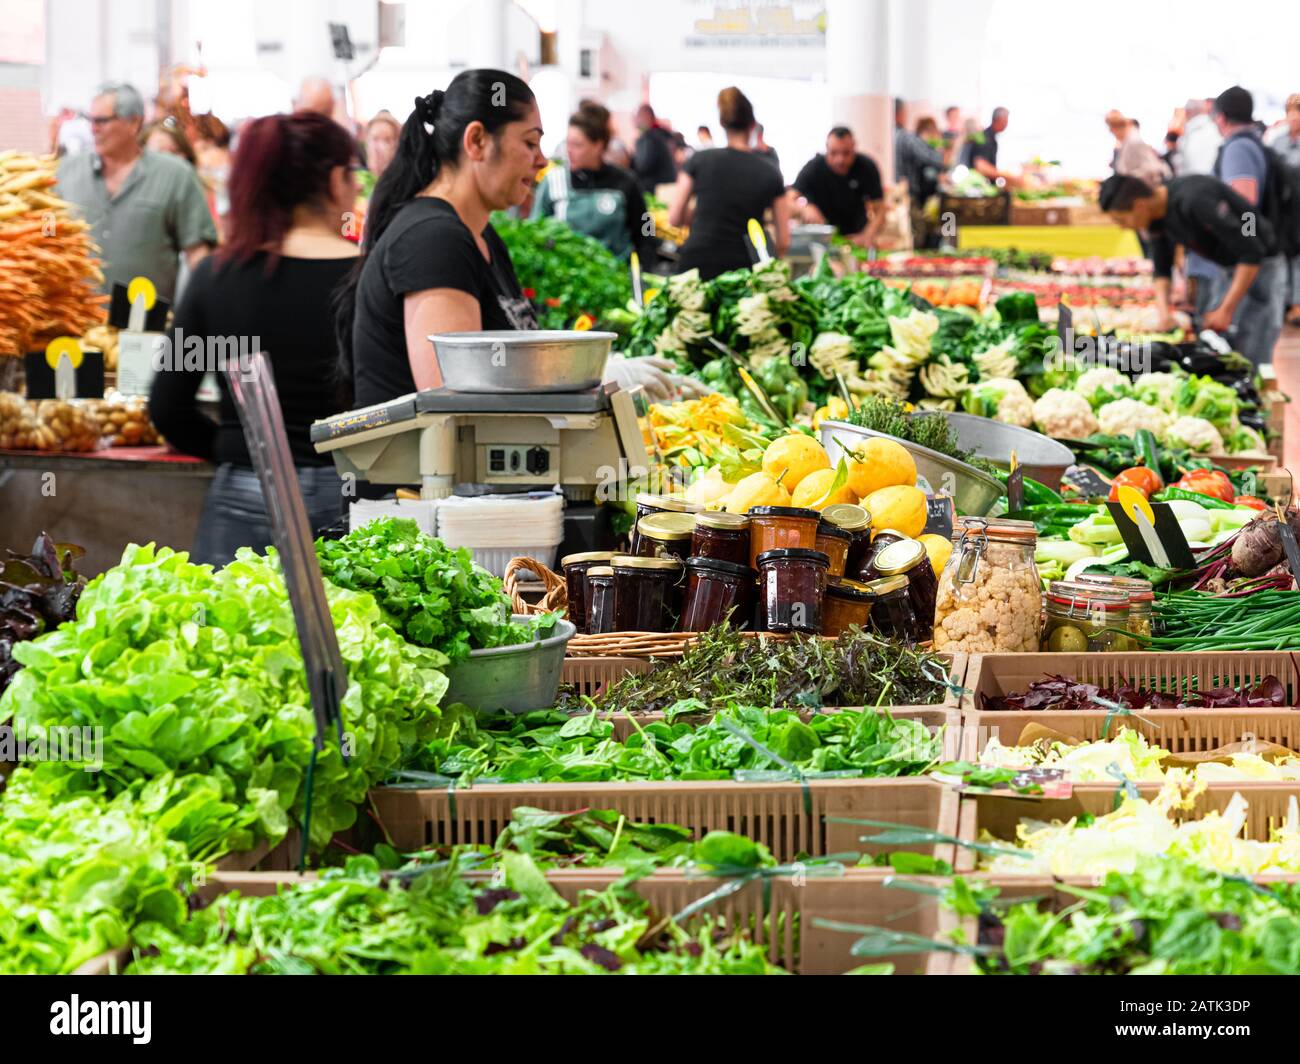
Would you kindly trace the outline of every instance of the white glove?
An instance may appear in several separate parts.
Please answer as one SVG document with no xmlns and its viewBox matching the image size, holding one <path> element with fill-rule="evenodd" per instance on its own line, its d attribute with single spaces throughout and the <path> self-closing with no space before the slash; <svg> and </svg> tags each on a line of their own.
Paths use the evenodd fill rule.
<svg viewBox="0 0 1300 1064">
<path fill-rule="evenodd" d="M 603 380 L 607 383 L 614 383 L 627 392 L 641 387 L 650 402 L 667 402 L 672 400 L 675 389 L 674 379 L 668 371 L 675 369 L 675 363 L 656 357 L 630 358 L 614 353 L 607 361 Z"/>
<path fill-rule="evenodd" d="M 677 374 L 673 374 L 672 379 L 678 390 L 680 397 L 684 399 L 697 399 L 712 393 L 716 390 L 696 377 Z"/>
</svg>

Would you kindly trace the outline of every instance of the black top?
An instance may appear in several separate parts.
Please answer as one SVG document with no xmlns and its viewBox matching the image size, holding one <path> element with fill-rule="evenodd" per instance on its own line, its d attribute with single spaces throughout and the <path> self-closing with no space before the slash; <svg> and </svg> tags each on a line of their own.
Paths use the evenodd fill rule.
<svg viewBox="0 0 1300 1064">
<path fill-rule="evenodd" d="M 982 132 L 982 143 L 972 139 L 968 139 L 963 148 L 961 162 L 968 167 L 974 167 L 976 159 L 983 159 L 996 169 L 998 154 L 997 134 L 989 127 Z"/>
<path fill-rule="evenodd" d="M 697 204 L 688 239 L 681 249 L 678 270 L 682 272 L 696 268 L 705 281 L 730 270 L 748 268 L 753 262 L 746 226 L 751 218 L 762 221 L 764 213 L 784 192 L 785 186 L 780 171 L 769 161 L 752 153 L 728 147 L 698 152 L 687 161 L 685 170 L 694 180 Z"/>
<path fill-rule="evenodd" d="M 1274 252 L 1274 227 L 1263 214 L 1229 186 L 1209 175 L 1187 175 L 1173 179 L 1167 184 L 1168 204 L 1166 216 L 1150 228 L 1154 273 L 1157 278 L 1171 278 L 1175 246 L 1181 245 L 1222 266 L 1233 267 L 1238 264 L 1257 265 Z M 1242 232 L 1250 229 L 1242 222 L 1249 215 L 1256 221 L 1253 236 Z"/>
<path fill-rule="evenodd" d="M 505 244 L 489 223 L 483 233 L 491 261 L 485 261 L 474 237 L 448 202 L 440 198 L 421 196 L 406 204 L 398 211 L 366 259 L 357 289 L 353 341 L 354 404 L 358 408 L 382 403 L 417 390 L 408 359 L 404 320 L 404 297 L 409 294 L 443 287 L 470 293 L 481 305 L 481 330 L 536 330 L 536 313 L 521 291 Z"/>
<path fill-rule="evenodd" d="M 642 191 L 652 193 L 658 185 L 676 182 L 677 171 L 674 159 L 674 143 L 670 133 L 658 126 L 652 126 L 638 135 L 632 158 L 632 167 Z"/>
<path fill-rule="evenodd" d="M 865 155 L 857 153 L 847 175 L 840 176 L 829 167 L 824 154 L 817 155 L 804 166 L 796 179 L 794 187 L 819 210 L 829 224 L 834 225 L 844 236 L 851 236 L 865 229 L 868 219 L 865 202 L 883 200 L 884 194 L 880 172 L 874 161 Z"/>
<path fill-rule="evenodd" d="M 218 365 L 263 349 L 270 359 L 290 447 L 296 466 L 329 466 L 333 459 L 317 454 L 308 439 L 311 423 L 341 411 L 336 366 L 338 356 L 331 314 L 327 312 L 332 292 L 354 267 L 355 258 L 327 259 L 281 258 L 268 275 L 266 254 L 260 253 L 245 263 L 219 263 L 212 257 L 205 258 L 193 271 L 175 314 L 170 358 L 155 375 L 150 394 L 150 415 L 158 431 L 178 450 L 213 462 L 253 466 L 227 382 Z M 215 370 L 221 392 L 219 423 L 201 414 L 195 396 L 206 371 Z"/>
</svg>

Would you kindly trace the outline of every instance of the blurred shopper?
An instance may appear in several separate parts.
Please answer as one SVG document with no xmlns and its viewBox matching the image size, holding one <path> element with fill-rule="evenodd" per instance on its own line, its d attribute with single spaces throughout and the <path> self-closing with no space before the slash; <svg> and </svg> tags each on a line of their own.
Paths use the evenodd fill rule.
<svg viewBox="0 0 1300 1064">
<path fill-rule="evenodd" d="M 308 77 L 302 81 L 294 106 L 295 113 L 314 113 L 333 118 L 335 113 L 336 101 L 334 89 L 329 81 L 320 77 Z"/>
<path fill-rule="evenodd" d="M 751 102 L 738 88 L 727 87 L 718 94 L 719 121 L 726 134 L 727 146 L 694 154 L 679 177 L 669 209 L 669 223 L 674 226 L 690 226 L 690 235 L 680 251 L 679 272 L 698 269 L 702 278 L 707 280 L 730 270 L 746 268 L 756 260 L 746 231 L 750 219 L 762 220 L 769 207 L 773 214 L 775 246 L 769 250 L 776 258 L 784 254 L 789 244 L 789 212 L 782 173 L 769 161 L 755 154 L 751 146 L 756 123 Z"/>
<path fill-rule="evenodd" d="M 175 119 L 169 116 L 161 120 L 151 123 L 143 128 L 138 139 L 141 146 L 146 150 L 173 155 L 185 161 L 192 167 L 197 167 L 197 159 L 193 146 Z"/>
<path fill-rule="evenodd" d="M 702 125 L 697 128 L 697 135 L 696 150 L 699 151 L 707 150 L 715 146 L 711 130 L 707 125 Z"/>
<path fill-rule="evenodd" d="M 636 175 L 642 191 L 653 194 L 660 185 L 673 183 L 677 178 L 677 167 L 674 161 L 675 146 L 670 131 L 658 123 L 653 109 L 647 102 L 638 107 L 635 118 L 638 135 L 633 152 L 631 168 Z"/>
<path fill-rule="evenodd" d="M 594 101 L 584 101 L 570 118 L 566 139 L 567 165 L 552 167 L 539 186 L 532 211 L 532 217 L 557 217 L 576 231 L 595 238 L 619 258 L 627 259 L 632 250 L 638 250 L 643 269 L 651 269 L 655 256 L 654 226 L 647 223 L 644 198 L 634 174 L 603 162 L 610 139 L 610 111 Z"/>
<path fill-rule="evenodd" d="M 992 113 L 990 125 L 981 132 L 967 133 L 960 162 L 969 168 L 974 169 L 990 181 L 994 182 L 999 178 L 1008 179 L 1012 176 L 999 170 L 997 165 L 999 152 L 998 137 L 1009 126 L 1009 110 L 1004 107 L 996 107 Z"/>
<path fill-rule="evenodd" d="M 900 126 L 895 130 L 895 180 L 906 182 L 908 186 L 913 245 L 916 249 L 930 246 L 925 211 L 926 202 L 938 192 L 939 177 L 945 167 L 941 136 L 935 118 L 926 116 L 918 120 L 915 133 Z"/>
<path fill-rule="evenodd" d="M 143 123 L 143 100 L 133 87 L 118 83 L 104 86 L 93 98 L 89 117 L 94 137 L 94 151 L 65 157 L 58 170 L 58 195 L 76 206 L 91 225 L 92 238 L 101 250 L 105 280 L 103 291 L 111 293 L 113 283 L 128 284 L 137 275 L 151 279 L 159 296 L 171 302 L 175 297 L 180 254 L 184 254 L 191 269 L 207 254 L 218 238 L 197 174 L 179 157 L 142 149 L 139 139 Z"/>
<path fill-rule="evenodd" d="M 1165 183 L 1173 175 L 1155 150 L 1143 140 L 1136 120 L 1127 117 L 1117 110 L 1112 110 L 1105 117 L 1106 125 L 1117 143 L 1112 160 L 1112 168 L 1116 174 L 1135 177 L 1152 187 Z"/>
<path fill-rule="evenodd" d="M 1263 146 L 1253 115 L 1253 97 L 1246 89 L 1236 85 L 1220 95 L 1214 103 L 1213 118 L 1224 140 L 1213 172 L 1261 214 L 1269 193 L 1269 151 Z M 1283 255 L 1275 253 L 1265 258 L 1235 317 L 1229 319 L 1213 310 L 1205 315 L 1203 326 L 1223 333 L 1231 323 L 1235 330 L 1235 343 L 1239 351 L 1257 365 L 1269 363 L 1281 332 L 1287 300 L 1287 261 Z"/>
<path fill-rule="evenodd" d="M 376 180 L 381 177 L 395 155 L 402 126 L 391 113 L 385 110 L 372 117 L 365 127 L 365 147 L 367 168 Z"/>
<path fill-rule="evenodd" d="M 793 186 L 807 201 L 803 216 L 809 223 L 834 225 L 843 236 L 860 246 L 873 247 L 885 217 L 883 184 L 878 166 L 870 157 L 857 151 L 854 135 L 848 127 L 836 126 L 828 134 L 825 153 L 817 155 L 802 168 Z"/>
<path fill-rule="evenodd" d="M 766 159 L 779 168 L 780 164 L 778 154 L 774 148 L 765 141 L 765 133 L 763 124 L 759 123 L 755 125 L 755 134 L 753 151 L 758 157 Z"/>
<path fill-rule="evenodd" d="M 354 208 L 356 146 L 343 128 L 317 113 L 259 118 L 242 136 L 231 174 L 232 213 L 229 240 L 216 254 L 198 266 L 176 312 L 171 365 L 155 375 L 150 397 L 150 415 L 161 434 L 176 448 L 219 465 L 206 496 L 191 560 L 220 566 L 230 561 L 239 547 L 265 548 L 272 543 L 270 520 L 225 376 L 215 362 L 218 351 L 230 358 L 230 339 L 237 338 L 241 353 L 268 352 L 299 484 L 313 530 L 336 522 L 342 510 L 341 482 L 330 459 L 316 454 L 309 437 L 311 423 L 344 409 L 332 374 L 337 355 L 331 319 L 320 311 L 356 261 L 358 248 L 341 236 L 344 216 Z M 215 372 L 222 392 L 218 422 L 201 413 L 195 396 L 206 371 Z M 205 357 L 190 363 L 197 340 Z"/>
<path fill-rule="evenodd" d="M 1174 172 L 1174 168 L 1177 157 L 1180 136 L 1179 132 L 1170 128 L 1166 133 L 1164 143 L 1165 152 L 1160 156 L 1171 176 Z"/>
<path fill-rule="evenodd" d="M 1265 144 L 1278 154 L 1285 163 L 1295 169 L 1300 169 L 1300 94 L 1294 94 L 1287 98 L 1285 120 L 1265 136 Z M 1289 277 L 1287 295 L 1288 312 L 1287 323 L 1300 328 L 1300 255 L 1289 260 Z"/>
<path fill-rule="evenodd" d="M 1213 174 L 1219 151 L 1222 145 L 1222 137 L 1211 115 L 1213 101 L 1203 98 L 1191 98 L 1184 106 L 1185 120 L 1173 169 L 1177 176 Z M 1218 265 L 1188 249 L 1184 257 L 1184 269 L 1191 291 L 1192 303 L 1198 320 L 1218 302 L 1224 274 Z"/>
<path fill-rule="evenodd" d="M 1203 326 L 1225 334 L 1234 322 L 1248 322 L 1255 327 L 1248 335 L 1257 338 L 1263 331 L 1259 322 L 1252 319 L 1265 309 L 1248 295 L 1267 261 L 1274 257 L 1275 235 L 1271 223 L 1259 213 L 1256 206 L 1226 184 L 1211 176 L 1195 175 L 1177 178 L 1155 189 L 1136 178 L 1116 174 L 1102 183 L 1099 197 L 1101 209 L 1111 215 L 1118 225 L 1146 233 L 1151 241 L 1157 303 L 1164 328 L 1170 326 L 1169 297 L 1175 248 L 1180 245 L 1233 272 L 1220 301 L 1204 317 Z M 1248 350 L 1238 333 L 1237 349 L 1258 365 L 1270 361 L 1271 346 L 1257 362 L 1258 344 Z"/>
</svg>

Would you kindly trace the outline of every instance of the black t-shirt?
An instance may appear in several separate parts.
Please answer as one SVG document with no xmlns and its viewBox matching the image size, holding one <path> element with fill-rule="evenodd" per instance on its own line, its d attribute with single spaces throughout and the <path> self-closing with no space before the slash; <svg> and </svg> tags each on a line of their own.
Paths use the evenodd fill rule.
<svg viewBox="0 0 1300 1064">
<path fill-rule="evenodd" d="M 976 159 L 983 159 L 996 169 L 998 154 L 997 135 L 990 126 L 983 131 L 981 143 L 973 139 L 968 139 L 963 149 L 962 163 L 968 167 L 974 167 Z"/>
<path fill-rule="evenodd" d="M 1172 273 L 1175 246 L 1180 245 L 1224 267 L 1234 267 L 1239 264 L 1258 265 L 1275 252 L 1275 228 L 1257 209 L 1228 185 L 1210 175 L 1185 175 L 1171 180 L 1167 186 L 1168 204 L 1165 217 L 1151 226 L 1149 233 L 1155 278 L 1169 278 Z M 1242 222 L 1249 215 L 1256 221 L 1253 230 Z"/>
<path fill-rule="evenodd" d="M 761 221 L 766 210 L 784 193 L 785 185 L 780 171 L 769 161 L 753 153 L 732 148 L 699 151 L 687 161 L 684 169 L 693 179 L 697 204 L 689 236 L 680 253 L 679 272 L 697 268 L 704 280 L 730 270 L 746 268 L 752 264 L 747 233 L 748 220 L 755 219 Z"/>
<path fill-rule="evenodd" d="M 447 201 L 434 197 L 417 197 L 398 211 L 365 261 L 357 289 L 353 338 L 354 403 L 359 408 L 382 403 L 414 392 L 416 388 L 408 359 L 404 321 L 404 299 L 407 294 L 446 287 L 471 294 L 480 304 L 483 330 L 536 330 L 536 313 L 520 289 L 507 248 L 490 224 L 483 233 L 491 261 L 485 261 L 473 236 Z M 429 358 L 435 357 L 430 344 Z"/>
<path fill-rule="evenodd" d="M 193 271 L 176 311 L 169 365 L 156 373 L 150 393 L 150 416 L 161 434 L 180 451 L 211 461 L 252 467 L 237 411 L 223 373 L 216 373 L 221 394 L 219 423 L 205 416 L 196 405 L 196 393 L 205 374 L 218 360 L 233 362 L 236 356 L 265 351 L 270 360 L 291 451 L 296 466 L 329 466 L 333 459 L 317 454 L 308 439 L 311 423 L 341 412 L 336 366 L 338 355 L 331 314 L 326 312 L 333 291 L 347 276 L 356 262 L 354 257 L 335 259 L 281 258 L 268 275 L 266 254 L 260 253 L 245 263 L 218 263 L 214 257 L 205 258 Z"/>
<path fill-rule="evenodd" d="M 836 227 L 842 235 L 849 236 L 859 233 L 866 227 L 868 218 L 865 202 L 882 200 L 884 196 L 881 176 L 878 167 L 868 156 L 858 153 L 848 173 L 842 176 L 834 172 L 829 166 L 824 155 L 820 153 L 805 165 L 796 179 L 794 187 L 820 211 L 828 223 Z"/>
</svg>

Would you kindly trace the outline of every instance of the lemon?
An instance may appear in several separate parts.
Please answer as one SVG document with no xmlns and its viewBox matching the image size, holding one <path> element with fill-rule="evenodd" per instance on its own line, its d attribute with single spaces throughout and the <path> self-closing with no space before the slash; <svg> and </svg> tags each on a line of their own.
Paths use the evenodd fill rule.
<svg viewBox="0 0 1300 1064">
<path fill-rule="evenodd" d="M 918 487 L 906 485 L 884 487 L 872 493 L 863 500 L 862 504 L 872 515 L 873 527 L 893 529 L 910 538 L 915 538 L 921 535 L 926 524 L 927 512 L 926 496 Z"/>
<path fill-rule="evenodd" d="M 925 548 L 936 576 L 942 573 L 953 551 L 953 546 L 951 542 L 942 536 L 932 533 L 920 536 L 919 540 Z"/>
<path fill-rule="evenodd" d="M 841 503 L 852 503 L 856 498 L 846 484 L 831 492 L 837 474 L 834 469 L 823 469 L 812 473 L 803 479 L 792 493 L 792 506 L 799 508 L 814 509 L 820 512 L 828 506 Z"/>
<path fill-rule="evenodd" d="M 828 399 L 827 404 L 816 411 L 813 420 L 813 428 L 818 430 L 824 420 L 844 420 L 849 414 L 848 404 L 840 396 L 833 396 Z"/>
<path fill-rule="evenodd" d="M 915 486 L 917 477 L 916 466 L 911 454 L 900 444 L 892 440 L 872 437 L 858 446 L 849 457 L 849 486 L 858 497 L 864 498 L 881 489 L 896 486 Z"/>
<path fill-rule="evenodd" d="M 779 479 L 781 485 L 791 493 L 811 473 L 829 468 L 831 463 L 825 449 L 814 438 L 801 434 L 790 434 L 774 441 L 767 447 L 762 459 L 762 471 L 774 479 Z"/>
<path fill-rule="evenodd" d="M 791 494 L 768 473 L 759 472 L 750 475 L 739 481 L 723 500 L 723 508 L 732 513 L 746 513 L 754 506 L 791 506 Z"/>
</svg>

